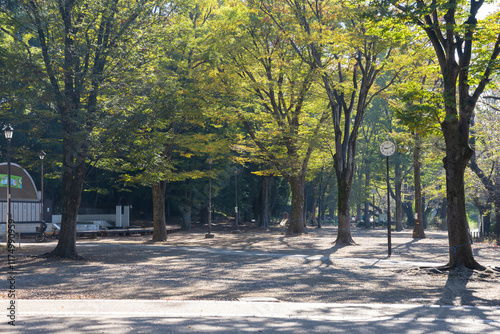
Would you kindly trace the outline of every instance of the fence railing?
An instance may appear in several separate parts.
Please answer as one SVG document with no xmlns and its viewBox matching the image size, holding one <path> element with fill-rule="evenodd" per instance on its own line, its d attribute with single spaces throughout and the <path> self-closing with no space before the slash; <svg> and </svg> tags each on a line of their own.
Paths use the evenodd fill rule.
<svg viewBox="0 0 500 334">
<path fill-rule="evenodd" d="M 485 240 L 483 239 L 493 240 L 497 238 L 496 234 L 493 232 L 486 232 L 482 233 L 479 231 L 471 231 L 471 235 L 474 240 Z"/>
</svg>

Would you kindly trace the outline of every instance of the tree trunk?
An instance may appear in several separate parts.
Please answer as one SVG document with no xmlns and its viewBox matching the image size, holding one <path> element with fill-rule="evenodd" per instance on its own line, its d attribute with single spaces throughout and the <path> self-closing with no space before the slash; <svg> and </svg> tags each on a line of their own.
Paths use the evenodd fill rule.
<svg viewBox="0 0 500 334">
<path fill-rule="evenodd" d="M 487 233 L 491 232 L 491 216 L 490 212 L 485 212 L 482 217 L 482 221 L 484 228 L 484 232 Z"/>
<path fill-rule="evenodd" d="M 354 226 L 357 226 L 361 220 L 362 217 L 361 212 L 362 212 L 361 209 L 361 203 L 356 203 L 356 214 L 355 223 L 356 225 Z"/>
<path fill-rule="evenodd" d="M 261 203 L 260 207 L 261 211 L 260 216 L 260 226 L 267 229 L 269 226 L 270 216 L 269 211 L 270 205 L 269 200 L 270 176 L 263 176 L 261 182 Z"/>
<path fill-rule="evenodd" d="M 420 166 L 421 166 L 420 162 L 421 142 L 419 134 L 414 134 L 414 150 L 413 155 L 414 177 L 415 205 L 416 219 L 415 223 L 412 238 L 425 238 L 423 215 L 422 200 L 421 179 Z"/>
<path fill-rule="evenodd" d="M 63 141 L 63 155 L 62 196 L 62 212 L 61 229 L 59 233 L 59 239 L 56 248 L 46 255 L 46 256 L 74 259 L 79 258 L 76 248 L 76 239 L 77 217 L 81 199 L 81 195 L 83 187 L 84 177 L 84 172 L 86 168 L 85 161 L 81 160 L 77 166 L 73 167 L 74 156 L 73 149 L 73 145 L 72 140 L 66 137 Z"/>
<path fill-rule="evenodd" d="M 476 1 L 464 2 L 468 7 L 469 16 L 457 31 L 456 1 L 449 0 L 445 3 L 448 9 L 442 11 L 443 15 L 439 15 L 438 10 L 434 10 L 431 14 L 424 14 L 424 20 L 425 24 L 421 24 L 433 47 L 438 60 L 443 80 L 443 97 L 445 116 L 441 126 L 446 146 L 446 155 L 444 159 L 444 165 L 446 172 L 447 198 L 447 220 L 450 251 L 448 267 L 453 268 L 461 265 L 473 269 L 484 269 L 474 259 L 471 246 L 465 206 L 464 177 L 465 169 L 474 151 L 469 147 L 470 125 L 477 101 L 486 88 L 494 72 L 492 67 L 500 53 L 500 39 L 495 43 L 486 65 L 475 88 L 471 87 L 471 64 L 474 53 L 479 52 L 472 45 L 480 40 L 475 37 L 478 21 L 476 17 L 479 9 L 483 5 L 483 1 Z M 417 4 L 422 6 L 423 2 Z"/>
<path fill-rule="evenodd" d="M 367 198 L 365 198 L 364 205 L 364 227 L 366 228 L 370 228 L 371 223 L 370 225 L 369 204 L 369 199 L 370 179 L 370 170 L 371 172 L 370 165 L 368 159 L 365 159 L 365 169 L 366 167 L 365 174 L 365 196 L 367 196 Z"/>
<path fill-rule="evenodd" d="M 338 201 L 337 205 L 338 209 L 338 217 L 339 221 L 338 226 L 338 231 L 337 238 L 335 244 L 342 246 L 345 245 L 351 245 L 355 243 L 351 236 L 351 231 L 349 203 L 349 199 L 351 184 L 347 185 L 345 178 L 339 178 L 338 197 Z"/>
<path fill-rule="evenodd" d="M 152 186 L 153 216 L 153 236 L 152 241 L 157 242 L 166 241 L 167 239 L 166 223 L 165 214 L 165 194 L 167 182 L 165 181 L 159 181 Z"/>
<path fill-rule="evenodd" d="M 308 226 L 306 224 L 308 216 L 307 208 L 308 206 L 309 197 L 308 195 L 309 189 L 308 185 L 304 183 L 304 213 L 303 211 L 304 223 L 303 221 L 304 226 Z"/>
<path fill-rule="evenodd" d="M 439 211 L 439 217 L 441 226 L 440 227 L 441 230 L 447 230 L 447 219 L 446 215 L 447 209 L 447 200 L 445 197 L 442 202 L 442 204 Z"/>
<path fill-rule="evenodd" d="M 402 167 L 400 162 L 398 158 L 395 169 L 395 179 L 394 183 L 395 193 L 395 213 L 396 231 L 403 231 L 403 225 L 402 220 L 403 216 L 402 199 L 402 188 L 403 182 L 402 171 Z"/>
<path fill-rule="evenodd" d="M 191 219 L 192 211 L 192 190 L 188 190 L 186 188 L 183 192 L 183 194 L 181 210 L 183 216 L 183 220 L 181 226 L 181 230 L 185 231 L 189 231 L 191 230 L 191 226 L 192 218 Z"/>
<path fill-rule="evenodd" d="M 313 199 L 312 206 L 311 215 L 310 219 L 312 226 L 316 226 L 319 219 L 318 206 L 318 186 L 315 184 L 313 188 Z"/>
<path fill-rule="evenodd" d="M 407 227 L 414 227 L 415 223 L 414 213 L 412 207 L 412 203 L 410 202 L 404 202 L 406 203 L 402 203 L 402 207 L 403 211 L 406 215 L 407 219 Z"/>
<path fill-rule="evenodd" d="M 200 223 L 203 225 L 208 225 L 208 219 L 209 215 L 208 210 L 208 206 L 205 206 L 200 209 Z"/>
<path fill-rule="evenodd" d="M 305 233 L 304 218 L 304 176 L 291 176 L 287 178 L 288 182 L 290 183 L 292 195 L 292 200 L 290 222 L 287 232 L 287 234 L 300 234 Z"/>
<path fill-rule="evenodd" d="M 496 219 L 495 228 L 495 232 L 497 239 L 497 244 L 500 244 L 500 206 L 495 206 L 495 221 Z"/>
<path fill-rule="evenodd" d="M 472 251 L 469 229 L 466 212 L 466 207 L 464 183 L 465 171 L 468 162 L 473 153 L 468 145 L 469 133 L 464 133 L 462 128 L 456 120 L 442 123 L 446 144 L 446 156 L 443 160 L 446 173 L 447 199 L 447 221 L 450 251 L 448 267 L 452 268 L 463 265 L 468 268 L 475 269 L 483 268 L 474 259 Z"/>
</svg>

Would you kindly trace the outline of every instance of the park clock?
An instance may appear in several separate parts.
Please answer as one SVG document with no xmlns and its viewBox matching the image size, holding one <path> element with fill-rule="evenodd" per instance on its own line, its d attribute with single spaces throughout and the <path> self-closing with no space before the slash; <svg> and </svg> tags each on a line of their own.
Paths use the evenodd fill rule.
<svg viewBox="0 0 500 334">
<path fill-rule="evenodd" d="M 380 150 L 381 154 L 388 157 L 394 154 L 396 150 L 396 145 L 391 141 L 385 141 L 380 144 Z"/>
</svg>

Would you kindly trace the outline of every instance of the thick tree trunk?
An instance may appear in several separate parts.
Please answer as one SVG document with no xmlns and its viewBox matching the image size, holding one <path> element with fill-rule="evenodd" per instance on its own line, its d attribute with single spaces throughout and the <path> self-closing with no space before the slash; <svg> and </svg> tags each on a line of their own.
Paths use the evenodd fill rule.
<svg viewBox="0 0 500 334">
<path fill-rule="evenodd" d="M 192 190 L 184 190 L 183 194 L 181 211 L 183 216 L 183 220 L 181 226 L 181 230 L 185 231 L 189 231 L 191 230 L 191 226 L 192 218 L 191 219 L 192 211 Z"/>
<path fill-rule="evenodd" d="M 470 124 L 476 103 L 479 97 L 484 91 L 494 72 L 492 67 L 500 53 L 499 39 L 495 44 L 489 57 L 490 61 L 482 71 L 479 83 L 472 89 L 470 77 L 471 64 L 475 50 L 473 46 L 478 40 L 475 36 L 478 21 L 476 17 L 479 8 L 483 5 L 483 1 L 468 1 L 469 17 L 461 26 L 461 31 L 456 29 L 457 24 L 455 7 L 458 2 L 449 0 L 447 9 L 439 13 L 437 9 L 430 14 L 424 14 L 422 26 L 434 48 L 439 63 L 443 81 L 443 97 L 445 116 L 441 126 L 446 145 L 446 156 L 444 160 L 444 165 L 446 172 L 447 196 L 447 219 L 450 253 L 449 267 L 464 266 L 470 268 L 484 269 L 474 259 L 470 242 L 465 204 L 464 179 L 465 168 L 474 151 L 469 146 Z M 424 6 L 423 2 L 419 2 L 418 6 Z"/>
<path fill-rule="evenodd" d="M 290 183 L 292 195 L 292 203 L 290 221 L 289 228 L 288 226 L 287 234 L 300 234 L 305 233 L 304 216 L 304 176 L 292 176 L 287 178 L 288 182 Z"/>
<path fill-rule="evenodd" d="M 446 156 L 443 161 L 446 172 L 447 198 L 447 221 L 450 251 L 448 267 L 452 268 L 463 265 L 468 268 L 475 269 L 480 269 L 484 268 L 476 262 L 473 255 L 466 212 L 466 207 L 464 183 L 465 170 L 468 162 L 473 152 L 468 145 L 468 133 L 464 133 L 462 127 L 456 122 L 443 123 L 443 132 L 445 136 L 446 144 Z"/>
<path fill-rule="evenodd" d="M 318 219 L 319 221 L 318 204 L 318 189 L 317 185 L 314 185 L 313 190 L 313 201 L 312 205 L 310 221 L 313 226 L 316 226 Z"/>
<path fill-rule="evenodd" d="M 403 231 L 403 225 L 402 220 L 403 216 L 402 199 L 402 186 L 403 182 L 402 173 L 402 167 L 400 162 L 398 161 L 395 168 L 395 179 L 394 184 L 395 192 L 395 213 L 396 231 Z"/>
<path fill-rule="evenodd" d="M 74 196 L 63 196 L 62 211 L 61 229 L 59 233 L 59 240 L 56 248 L 46 255 L 52 257 L 56 257 L 74 259 L 78 259 L 79 257 L 76 248 L 76 237 L 77 215 L 79 207 L 81 195 L 81 191 L 79 192 L 75 191 Z"/>
<path fill-rule="evenodd" d="M 85 161 L 82 159 L 76 167 L 73 166 L 74 157 L 72 140 L 66 137 L 63 141 L 63 158 L 62 193 L 62 212 L 61 229 L 59 233 L 59 240 L 56 248 L 46 255 L 46 256 L 74 259 L 79 258 L 76 248 L 76 239 L 77 217 L 81 199 L 81 195 L 84 181 Z"/>
<path fill-rule="evenodd" d="M 355 243 L 351 236 L 351 231 L 349 203 L 349 198 L 350 194 L 351 186 L 346 184 L 346 180 L 342 178 L 339 183 L 338 192 L 338 219 L 339 217 L 337 240 L 336 238 L 335 244 L 340 246 L 347 245 L 351 245 Z"/>
<path fill-rule="evenodd" d="M 269 196 L 270 180 L 271 176 L 263 176 L 261 182 L 261 193 L 260 200 L 261 198 L 260 210 L 260 226 L 267 229 L 269 226 L 270 216 L 269 211 L 270 205 Z"/>
<path fill-rule="evenodd" d="M 414 142 L 413 163 L 414 171 L 414 179 L 415 201 L 415 210 L 417 219 L 416 219 L 415 223 L 412 238 L 425 238 L 423 215 L 422 199 L 421 180 L 420 165 L 421 167 L 420 161 L 421 143 L 419 135 L 415 133 L 414 137 L 415 141 Z"/>
<path fill-rule="evenodd" d="M 166 241 L 167 239 L 166 223 L 165 214 L 165 201 L 166 181 L 159 181 L 152 186 L 153 214 L 153 236 L 152 241 L 157 242 Z"/>
</svg>

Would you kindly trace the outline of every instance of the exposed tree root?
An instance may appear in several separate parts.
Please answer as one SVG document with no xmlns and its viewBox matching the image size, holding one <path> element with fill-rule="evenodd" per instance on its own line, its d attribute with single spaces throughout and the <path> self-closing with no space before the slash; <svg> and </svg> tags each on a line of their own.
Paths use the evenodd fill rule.
<svg viewBox="0 0 500 334">
<path fill-rule="evenodd" d="M 285 236 L 290 237 L 295 237 L 308 234 L 307 232 L 295 232 L 287 231 L 285 234 Z"/>
<path fill-rule="evenodd" d="M 445 276 L 459 278 L 457 279 L 477 281 L 475 280 L 489 281 L 493 280 L 495 281 L 500 279 L 500 267 L 486 267 L 480 266 L 480 268 L 472 269 L 467 267 L 463 265 L 458 265 L 452 268 L 448 265 L 438 267 L 418 267 L 416 272 L 426 273 L 428 274 Z"/>
<path fill-rule="evenodd" d="M 449 265 L 451 264 L 449 263 L 444 266 L 437 268 L 444 271 L 448 271 L 457 269 L 466 268 L 472 270 L 482 271 L 486 270 L 486 268 L 475 261 L 472 261 L 474 262 L 468 265 L 460 264 Z"/>
<path fill-rule="evenodd" d="M 345 238 L 339 238 L 337 237 L 333 244 L 336 246 L 341 247 L 347 246 L 356 245 L 356 243 L 351 237 Z"/>
</svg>

